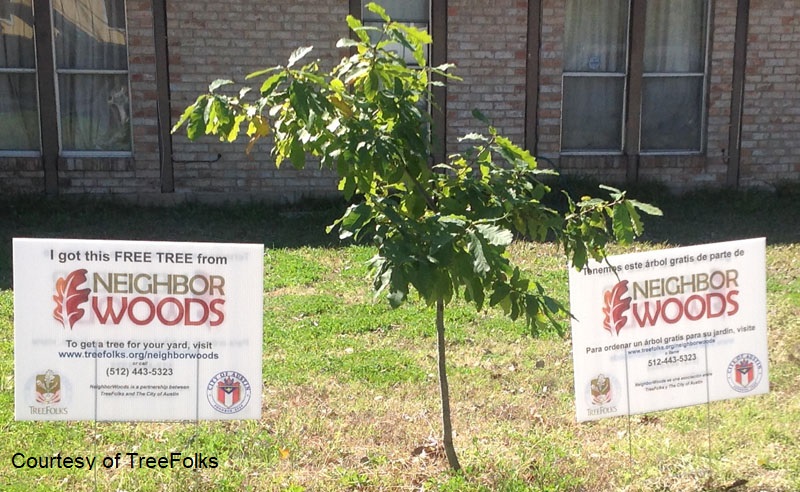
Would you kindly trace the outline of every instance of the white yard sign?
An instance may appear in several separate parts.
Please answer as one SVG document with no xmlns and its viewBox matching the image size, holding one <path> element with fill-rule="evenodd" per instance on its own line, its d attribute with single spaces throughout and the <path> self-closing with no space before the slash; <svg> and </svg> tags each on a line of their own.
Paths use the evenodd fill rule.
<svg viewBox="0 0 800 492">
<path fill-rule="evenodd" d="M 761 238 L 608 257 L 608 263 L 590 262 L 582 271 L 570 270 L 570 307 L 574 318 L 572 328 L 576 408 L 578 421 L 633 414 L 768 393 L 765 252 L 765 240 Z"/>
<path fill-rule="evenodd" d="M 258 419 L 261 413 L 263 245 L 46 239 L 13 239 L 15 334 L 15 414 L 17 420 L 83 420 L 118 421 L 139 420 Z"/>
</svg>

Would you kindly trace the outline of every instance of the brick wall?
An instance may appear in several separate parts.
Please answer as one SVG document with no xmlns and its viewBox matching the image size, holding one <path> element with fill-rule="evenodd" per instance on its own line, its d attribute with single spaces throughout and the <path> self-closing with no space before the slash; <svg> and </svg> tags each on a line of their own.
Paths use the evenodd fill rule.
<svg viewBox="0 0 800 492">
<path fill-rule="evenodd" d="M 311 168 L 300 172 L 286 167 L 276 170 L 269 156 L 269 142 L 260 143 L 249 159 L 244 153 L 245 141 L 230 145 L 209 137 L 190 143 L 183 134 L 173 136 L 175 194 L 161 194 L 158 140 L 152 0 L 126 0 L 134 151 L 133 158 L 95 159 L 77 158 L 59 160 L 59 190 L 63 193 L 108 193 L 145 200 L 180 201 L 194 196 L 203 199 L 266 199 L 279 202 L 296 201 L 306 196 L 337 195 L 335 174 Z M 323 67 L 331 67 L 346 53 L 335 48 L 335 41 L 348 34 L 344 21 L 349 6 L 345 0 L 278 2 L 235 0 L 224 2 L 201 0 L 193 2 L 168 2 L 168 36 L 172 122 L 216 78 L 233 78 L 241 82 L 248 72 L 285 62 L 292 50 L 301 45 L 315 45 L 311 56 L 322 60 Z M 464 82 L 449 82 L 447 102 L 448 152 L 459 150 L 458 137 L 471 131 L 486 131 L 470 114 L 475 107 L 489 117 L 501 133 L 524 146 L 528 0 L 500 0 L 490 6 L 477 0 L 448 0 L 448 58 Z M 741 159 L 741 185 L 746 186 L 798 179 L 800 175 L 800 31 L 800 8 L 795 0 L 751 0 Z M 712 1 L 705 151 L 699 155 L 640 157 L 639 180 L 662 181 L 677 189 L 724 185 L 727 172 L 736 7 L 736 0 Z M 563 63 L 565 11 L 563 0 L 542 0 L 542 15 L 536 131 L 527 144 L 537 155 L 544 156 L 565 174 L 590 174 L 609 183 L 620 183 L 626 179 L 627 160 L 622 156 L 560 156 L 561 94 Z M 43 173 L 37 158 L 0 158 L 0 186 L 4 191 L 39 192 L 43 189 Z"/>
<path fill-rule="evenodd" d="M 457 139 L 467 133 L 475 131 L 486 133 L 485 127 L 471 115 L 474 108 L 480 110 L 502 134 L 519 145 L 524 145 L 525 94 L 527 41 L 527 1 L 513 0 L 500 0 L 489 4 L 476 0 L 449 0 L 448 5 L 448 61 L 456 65 L 455 73 L 463 78 L 463 82 L 452 82 L 448 83 L 447 108 L 447 152 L 459 150 Z"/>
<path fill-rule="evenodd" d="M 536 155 L 544 155 L 556 158 L 560 148 L 561 100 L 563 62 L 565 13 L 563 0 L 542 0 L 542 11 L 541 42 L 539 52 L 539 95 L 535 151 Z"/>
<path fill-rule="evenodd" d="M 796 0 L 752 0 L 750 4 L 751 9 L 748 33 L 748 54 L 745 83 L 745 93 L 740 181 L 744 186 L 800 179 L 800 7 Z"/>
<path fill-rule="evenodd" d="M 168 12 L 172 113 L 174 123 L 186 107 L 217 78 L 230 78 L 243 83 L 245 75 L 259 69 L 285 63 L 293 50 L 300 46 L 314 45 L 309 59 L 320 58 L 324 67 L 330 68 L 347 53 L 334 48 L 336 41 L 348 34 L 344 20 L 349 11 L 347 2 L 302 0 L 290 2 L 266 2 L 251 0 L 220 2 L 201 0 L 193 2 L 168 2 Z M 337 194 L 335 174 L 317 169 L 298 171 L 287 165 L 276 170 L 270 157 L 268 142 L 254 148 L 250 158 L 245 155 L 245 139 L 232 145 L 207 136 L 196 142 L 188 142 L 184 134 L 173 136 L 175 191 L 179 194 L 221 194 L 229 198 L 255 198 L 281 202 L 298 200 L 305 196 Z"/>
<path fill-rule="evenodd" d="M 44 182 L 44 172 L 41 164 L 39 158 L 32 158 L 15 157 L 11 158 L 0 158 L 0 190 L 5 194 L 13 193 L 14 194 L 35 193 L 43 191 L 45 187 Z"/>
</svg>

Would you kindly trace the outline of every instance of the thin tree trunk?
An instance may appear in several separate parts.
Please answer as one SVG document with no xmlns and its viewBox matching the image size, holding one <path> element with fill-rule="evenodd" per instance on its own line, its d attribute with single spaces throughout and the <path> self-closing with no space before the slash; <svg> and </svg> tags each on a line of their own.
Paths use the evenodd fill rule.
<svg viewBox="0 0 800 492">
<path fill-rule="evenodd" d="M 438 351 L 438 369 L 441 400 L 443 432 L 443 442 L 446 455 L 450 467 L 455 471 L 460 471 L 461 469 L 453 444 L 452 429 L 450 414 L 449 390 L 446 369 L 445 340 L 444 311 L 444 300 L 438 300 L 436 306 L 437 349 Z"/>
</svg>

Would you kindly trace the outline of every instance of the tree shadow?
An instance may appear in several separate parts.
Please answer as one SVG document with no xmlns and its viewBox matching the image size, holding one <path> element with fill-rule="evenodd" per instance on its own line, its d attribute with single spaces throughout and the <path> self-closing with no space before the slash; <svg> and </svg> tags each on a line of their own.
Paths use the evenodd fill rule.
<svg viewBox="0 0 800 492">
<path fill-rule="evenodd" d="M 102 239 L 155 241 L 252 243 L 264 244 L 266 248 L 337 247 L 341 244 L 336 233 L 326 234 L 325 228 L 342 215 L 346 206 L 345 202 L 313 200 L 299 205 L 282 207 L 261 203 L 214 205 L 190 203 L 169 207 L 138 206 L 113 202 L 109 200 L 78 198 L 50 198 L 39 196 L 24 196 L 0 201 L 0 289 L 12 288 L 12 237 Z"/>
</svg>

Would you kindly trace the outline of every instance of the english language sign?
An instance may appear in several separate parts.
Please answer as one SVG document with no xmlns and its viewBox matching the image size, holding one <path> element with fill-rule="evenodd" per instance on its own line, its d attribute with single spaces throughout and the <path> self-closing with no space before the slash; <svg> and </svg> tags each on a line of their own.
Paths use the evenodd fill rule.
<svg viewBox="0 0 800 492">
<path fill-rule="evenodd" d="M 15 336 L 15 415 L 17 420 L 67 420 L 140 421 L 258 419 L 261 413 L 263 245 L 244 244 L 114 241 L 17 238 L 13 240 Z"/>
<path fill-rule="evenodd" d="M 572 329 L 576 410 L 578 421 L 594 420 L 606 417 L 635 414 L 765 393 L 769 391 L 766 306 L 765 239 L 745 240 L 611 256 L 607 263 L 591 262 L 580 271 L 570 268 L 570 308 L 573 315 Z"/>
</svg>

